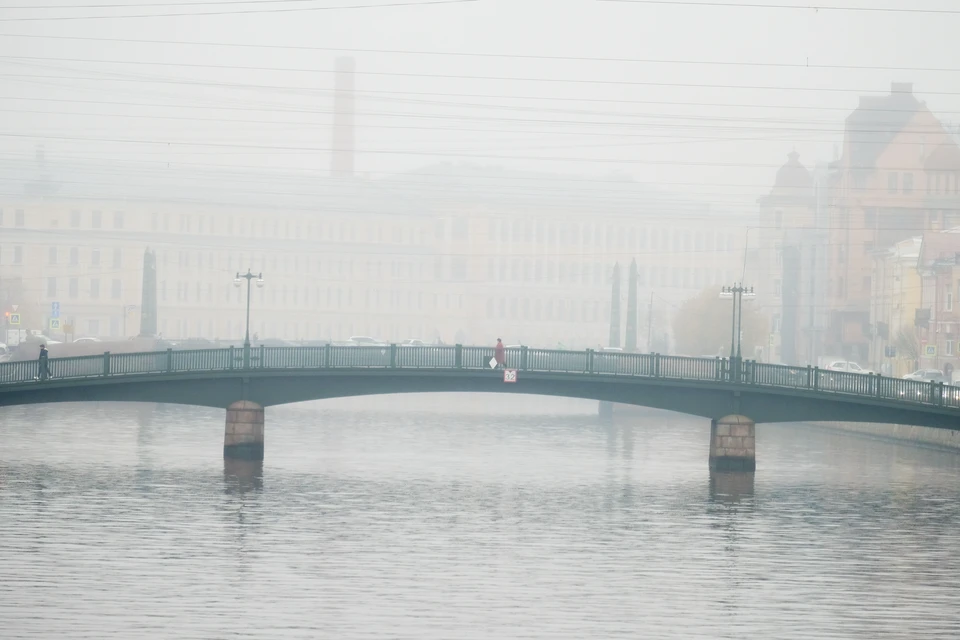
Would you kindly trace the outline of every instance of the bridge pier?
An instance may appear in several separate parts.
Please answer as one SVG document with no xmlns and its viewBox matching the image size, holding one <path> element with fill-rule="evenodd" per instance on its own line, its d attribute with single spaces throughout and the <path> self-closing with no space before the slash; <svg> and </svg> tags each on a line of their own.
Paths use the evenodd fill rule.
<svg viewBox="0 0 960 640">
<path fill-rule="evenodd" d="M 264 460 L 264 408 L 258 404 L 247 400 L 232 403 L 227 407 L 224 440 L 224 459 L 259 460 Z"/>
<path fill-rule="evenodd" d="M 711 422 L 709 465 L 710 471 L 727 471 L 752 472 L 756 470 L 755 449 L 755 424 L 750 418 L 740 415 L 730 415 Z"/>
</svg>

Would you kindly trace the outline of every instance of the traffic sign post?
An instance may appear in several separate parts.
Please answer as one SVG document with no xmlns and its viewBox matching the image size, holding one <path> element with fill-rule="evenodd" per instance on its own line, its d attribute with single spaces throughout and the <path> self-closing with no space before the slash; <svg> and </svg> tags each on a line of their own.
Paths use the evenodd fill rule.
<svg viewBox="0 0 960 640">
<path fill-rule="evenodd" d="M 517 383 L 517 369 L 505 369 L 503 372 L 503 383 Z"/>
<path fill-rule="evenodd" d="M 924 346 L 924 355 L 927 357 L 936 357 L 937 353 L 937 346 L 934 344 L 928 344 Z"/>
<path fill-rule="evenodd" d="M 56 331 L 60 331 L 61 327 L 61 323 L 59 318 L 50 318 L 49 322 L 49 326 L 50 330 Z"/>
<path fill-rule="evenodd" d="M 19 313 L 12 313 L 9 317 L 9 325 L 21 325 L 21 317 Z"/>
<path fill-rule="evenodd" d="M 60 304 L 57 300 L 51 303 L 51 318 L 60 318 Z"/>
</svg>

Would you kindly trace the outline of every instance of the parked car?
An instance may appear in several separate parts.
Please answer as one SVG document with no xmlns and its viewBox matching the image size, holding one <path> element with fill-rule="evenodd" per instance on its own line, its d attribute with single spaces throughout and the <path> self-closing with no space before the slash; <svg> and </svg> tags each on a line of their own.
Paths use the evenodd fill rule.
<svg viewBox="0 0 960 640">
<path fill-rule="evenodd" d="M 942 371 L 937 369 L 920 369 L 909 374 L 903 376 L 903 379 L 926 382 L 938 382 L 946 384 L 950 384 L 950 381 Z"/>
<path fill-rule="evenodd" d="M 73 340 L 74 343 L 83 343 L 100 342 L 100 339 L 96 337 L 81 337 Z"/>
<path fill-rule="evenodd" d="M 351 336 L 345 344 L 349 346 L 383 346 L 385 343 L 371 337 L 365 336 Z"/>
<path fill-rule="evenodd" d="M 419 347 L 426 346 L 426 343 L 424 341 L 417 339 L 406 339 L 401 342 L 399 346 L 406 347 Z"/>
<path fill-rule="evenodd" d="M 858 363 L 850 361 L 832 361 L 825 369 L 828 371 L 847 372 L 851 373 L 868 374 L 873 374 L 871 370 L 862 368 Z"/>
</svg>

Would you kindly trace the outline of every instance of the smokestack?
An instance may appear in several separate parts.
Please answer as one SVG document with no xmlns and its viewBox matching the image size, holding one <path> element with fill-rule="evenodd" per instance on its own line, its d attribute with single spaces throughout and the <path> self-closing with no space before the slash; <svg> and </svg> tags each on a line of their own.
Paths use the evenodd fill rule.
<svg viewBox="0 0 960 640">
<path fill-rule="evenodd" d="M 352 57 L 338 57 L 335 61 L 335 81 L 333 138 L 331 161 L 331 176 L 336 177 L 351 177 L 354 173 L 354 76 L 355 62 Z"/>
<path fill-rule="evenodd" d="M 620 268 L 619 263 L 616 263 L 613 270 L 612 281 L 610 326 L 609 347 L 620 347 Z"/>
<path fill-rule="evenodd" d="M 143 275 L 141 307 L 140 337 L 153 337 L 157 336 L 158 319 L 156 257 L 152 250 L 148 249 L 144 252 L 143 267 Z"/>
</svg>

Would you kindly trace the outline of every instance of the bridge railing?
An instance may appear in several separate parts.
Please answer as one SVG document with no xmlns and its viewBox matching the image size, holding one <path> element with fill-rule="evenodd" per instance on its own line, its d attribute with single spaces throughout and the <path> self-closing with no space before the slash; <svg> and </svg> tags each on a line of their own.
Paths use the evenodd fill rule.
<svg viewBox="0 0 960 640">
<path fill-rule="evenodd" d="M 801 367 L 767 364 L 723 358 L 697 358 L 656 354 L 639 354 L 608 351 L 572 351 L 522 348 L 505 349 L 506 367 L 529 371 L 677 379 L 799 389 L 950 407 L 960 409 L 960 388 L 936 383 L 899 379 L 870 374 L 822 370 L 816 367 Z M 73 379 L 106 376 L 122 376 L 184 372 L 224 371 L 248 367 L 262 369 L 375 368 L 488 369 L 496 351 L 489 347 L 447 346 L 402 347 L 397 345 L 355 346 L 326 345 L 317 347 L 253 347 L 249 353 L 238 347 L 178 351 L 144 352 L 58 358 L 48 360 L 49 375 L 55 379 Z M 0 385 L 32 382 L 39 377 L 38 361 L 0 362 Z"/>
</svg>

